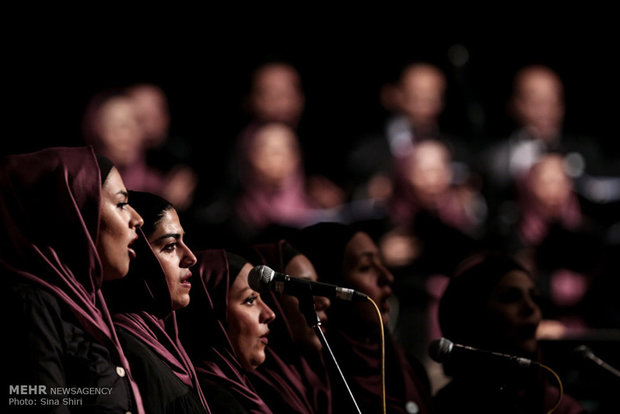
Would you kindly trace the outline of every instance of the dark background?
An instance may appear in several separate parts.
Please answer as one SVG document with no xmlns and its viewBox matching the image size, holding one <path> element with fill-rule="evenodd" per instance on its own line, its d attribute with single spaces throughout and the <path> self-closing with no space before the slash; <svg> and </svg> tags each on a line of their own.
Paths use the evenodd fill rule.
<svg viewBox="0 0 620 414">
<path fill-rule="evenodd" d="M 218 15 L 211 15 L 199 25 L 172 18 L 162 19 L 127 29 L 133 22 L 124 21 L 119 29 L 115 20 L 90 26 L 86 18 L 76 30 L 65 30 L 63 23 L 54 21 L 20 27 L 4 40 L 5 113 L 8 127 L 0 145 L 3 153 L 28 151 L 51 145 L 79 145 L 81 141 L 81 118 L 86 104 L 92 95 L 104 88 L 125 86 L 134 82 L 154 82 L 163 87 L 170 100 L 173 133 L 189 138 L 197 148 L 217 155 L 225 153 L 247 119 L 243 109 L 243 98 L 248 89 L 250 73 L 255 66 L 266 59 L 285 59 L 296 65 L 301 73 L 307 98 L 304 123 L 311 126 L 313 144 L 310 151 L 327 150 L 342 154 L 362 135 L 380 128 L 387 114 L 378 101 L 381 84 L 395 79 L 403 65 L 412 60 L 428 60 L 440 66 L 448 74 L 449 86 L 444 120 L 448 128 L 473 139 L 475 144 L 485 144 L 506 135 L 513 126 L 505 111 L 512 77 L 519 67 L 532 63 L 546 63 L 559 73 L 565 83 L 567 109 L 566 128 L 569 133 L 581 135 L 597 141 L 608 154 L 616 154 L 620 148 L 615 132 L 618 84 L 616 33 L 602 22 L 593 29 L 568 22 L 562 26 L 549 26 L 543 18 L 513 26 L 496 23 L 492 27 L 475 23 L 421 25 L 415 19 L 385 20 L 385 16 L 348 26 L 346 21 L 303 20 L 299 13 L 294 19 L 230 25 L 217 28 Z M 464 67 L 454 67 L 449 58 L 449 51 L 456 44 L 467 49 L 469 59 Z M 467 114 L 475 107 L 482 122 L 473 125 Z"/>
</svg>

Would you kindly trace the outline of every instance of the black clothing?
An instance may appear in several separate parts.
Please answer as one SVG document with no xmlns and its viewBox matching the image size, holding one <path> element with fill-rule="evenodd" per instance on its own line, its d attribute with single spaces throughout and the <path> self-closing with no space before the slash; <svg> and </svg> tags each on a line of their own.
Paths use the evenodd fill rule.
<svg viewBox="0 0 620 414">
<path fill-rule="evenodd" d="M 70 309 L 54 295 L 41 288 L 29 283 L 18 283 L 5 289 L 5 302 L 8 310 L 5 318 L 10 336 L 5 349 L 8 366 L 5 376 L 9 412 L 102 413 L 121 413 L 137 411 L 132 398 L 131 387 L 126 374 L 119 361 L 115 361 L 106 346 L 95 341 L 81 326 Z M 33 399 L 36 405 L 27 406 L 12 404 L 11 397 L 18 400 Z M 14 386 L 26 386 L 38 386 L 36 393 L 25 394 Z"/>
<path fill-rule="evenodd" d="M 147 413 L 206 413 L 200 401 L 191 388 L 185 384 L 171 371 L 170 367 L 157 356 L 146 344 L 124 329 L 117 326 L 118 338 L 129 361 L 134 379 L 138 385 L 143 398 L 143 405 Z"/>
</svg>

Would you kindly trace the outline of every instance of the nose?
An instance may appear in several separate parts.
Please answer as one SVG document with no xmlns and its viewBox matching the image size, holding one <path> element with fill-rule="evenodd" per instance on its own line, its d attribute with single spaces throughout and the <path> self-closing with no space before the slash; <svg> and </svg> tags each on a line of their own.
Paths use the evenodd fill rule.
<svg viewBox="0 0 620 414">
<path fill-rule="evenodd" d="M 379 276 L 378 280 L 378 284 L 381 286 L 390 286 L 394 283 L 394 278 L 390 271 L 382 264 L 377 264 L 377 271 Z"/>
<path fill-rule="evenodd" d="M 261 300 L 262 309 L 261 311 L 260 318 L 260 322 L 263 323 L 268 324 L 272 322 L 275 318 L 276 316 L 274 312 L 272 311 L 270 307 Z"/>
<path fill-rule="evenodd" d="M 533 299 L 530 295 L 524 295 L 522 302 L 522 311 L 525 316 L 529 316 L 536 313 L 540 314 L 541 313 L 540 309 L 538 305 Z"/>
<path fill-rule="evenodd" d="M 186 268 L 188 268 L 196 264 L 197 260 L 196 256 L 194 255 L 192 251 L 187 245 L 183 244 L 183 256 L 181 262 L 181 267 Z"/>
<path fill-rule="evenodd" d="M 130 227 L 135 228 L 142 227 L 143 223 L 144 225 L 144 221 L 143 219 L 140 215 L 133 207 L 129 206 L 131 214 L 130 221 Z"/>
</svg>

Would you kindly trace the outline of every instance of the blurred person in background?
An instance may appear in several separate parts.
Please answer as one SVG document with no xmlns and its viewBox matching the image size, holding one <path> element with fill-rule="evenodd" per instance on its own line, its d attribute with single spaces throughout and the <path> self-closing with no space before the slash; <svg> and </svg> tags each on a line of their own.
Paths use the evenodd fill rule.
<svg viewBox="0 0 620 414">
<path fill-rule="evenodd" d="M 542 316 L 538 301 L 538 291 L 531 274 L 511 257 L 491 254 L 471 257 L 456 271 L 442 297 L 439 306 L 439 320 L 443 336 L 454 343 L 516 356 L 536 361 L 540 361 L 540 350 L 536 335 Z M 476 354 L 459 354 L 453 351 L 444 362 L 444 370 L 453 380 L 435 394 L 434 399 L 438 413 L 470 412 L 485 413 L 547 413 L 557 402 L 561 392 L 549 379 L 549 373 L 538 367 L 522 367 L 514 361 L 481 357 Z M 586 413 L 585 408 L 573 398 L 565 394 L 554 413 Z"/>
<path fill-rule="evenodd" d="M 163 176 L 164 185 L 159 194 L 173 204 L 178 211 L 183 212 L 191 206 L 198 183 L 198 176 L 193 166 L 193 148 L 191 142 L 177 135 L 170 135 L 171 116 L 168 99 L 162 88 L 154 84 L 146 83 L 138 83 L 127 88 L 127 94 L 133 103 L 138 123 L 143 135 L 143 145 L 146 152 L 146 161 L 149 166 L 160 172 Z"/>
<path fill-rule="evenodd" d="M 164 184 L 164 179 L 161 173 L 147 164 L 142 130 L 139 123 L 135 106 L 127 94 L 119 90 L 106 90 L 92 96 L 85 110 L 83 121 L 83 131 L 84 139 L 87 144 L 93 145 L 96 151 L 110 159 L 117 167 L 128 188 L 139 191 L 145 191 L 160 195 Z"/>
</svg>

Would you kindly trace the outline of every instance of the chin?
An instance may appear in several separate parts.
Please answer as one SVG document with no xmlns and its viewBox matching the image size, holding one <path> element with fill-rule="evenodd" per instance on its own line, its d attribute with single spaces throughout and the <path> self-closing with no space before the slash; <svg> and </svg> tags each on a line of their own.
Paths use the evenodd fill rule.
<svg viewBox="0 0 620 414">
<path fill-rule="evenodd" d="M 253 371 L 259 367 L 265 360 L 265 356 L 263 353 L 262 357 L 258 357 L 253 359 L 247 363 L 246 368 L 247 371 Z"/>
<path fill-rule="evenodd" d="M 538 349 L 538 344 L 537 339 L 533 338 L 525 341 L 521 344 L 521 348 L 525 351 L 531 353 L 535 353 Z"/>
<path fill-rule="evenodd" d="M 110 269 L 104 270 L 103 275 L 103 279 L 106 280 L 116 280 L 124 278 L 129 272 L 129 266 L 126 267 L 128 268 L 122 269 Z"/>
</svg>

